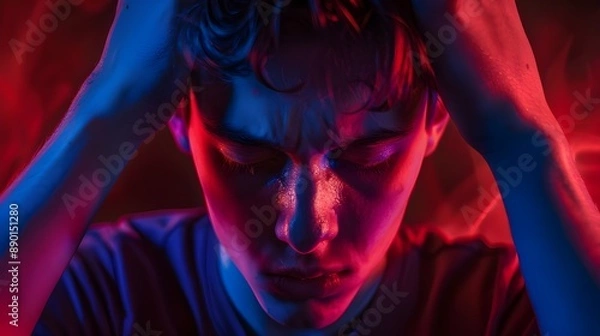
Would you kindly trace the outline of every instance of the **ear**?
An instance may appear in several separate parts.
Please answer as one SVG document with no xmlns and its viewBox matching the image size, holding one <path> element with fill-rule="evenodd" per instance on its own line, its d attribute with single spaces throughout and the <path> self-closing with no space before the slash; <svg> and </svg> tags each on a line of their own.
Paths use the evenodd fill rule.
<svg viewBox="0 0 600 336">
<path fill-rule="evenodd" d="M 433 92 L 430 96 L 427 106 L 426 127 L 425 125 L 428 138 L 425 156 L 428 156 L 433 153 L 437 146 L 449 121 L 449 115 L 442 101 L 437 92 Z"/>
<path fill-rule="evenodd" d="M 191 154 L 189 137 L 188 130 L 188 119 L 190 104 L 186 104 L 182 103 L 178 107 L 172 118 L 170 120 L 168 124 L 174 139 L 181 151 L 187 154 Z"/>
</svg>

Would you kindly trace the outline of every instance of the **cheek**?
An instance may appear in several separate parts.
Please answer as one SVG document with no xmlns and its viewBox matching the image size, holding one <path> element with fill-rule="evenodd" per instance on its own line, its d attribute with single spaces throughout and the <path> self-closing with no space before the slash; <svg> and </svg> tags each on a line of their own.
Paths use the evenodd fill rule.
<svg viewBox="0 0 600 336">
<path fill-rule="evenodd" d="M 274 235 L 271 228 L 275 220 L 276 212 L 272 204 L 272 184 L 264 177 L 231 171 L 226 167 L 221 155 L 216 148 L 209 145 L 209 139 L 203 139 L 199 142 L 195 141 L 192 144 L 192 152 L 213 227 L 220 241 L 230 253 L 231 257 L 259 255 L 257 247 L 261 245 L 265 240 L 273 239 Z"/>
<path fill-rule="evenodd" d="M 348 242 L 352 241 L 355 250 L 363 255 L 363 259 L 378 259 L 387 249 L 399 227 L 407 205 L 409 197 L 417 178 L 425 152 L 426 140 L 418 137 L 409 142 L 405 148 L 393 161 L 389 170 L 382 174 L 367 179 L 358 177 L 346 182 L 342 207 L 340 213 L 340 238 Z"/>
<path fill-rule="evenodd" d="M 354 250 L 361 263 L 368 264 L 379 260 L 386 251 L 400 225 L 408 197 L 401 189 L 392 190 L 385 188 L 381 188 L 387 190 L 379 190 L 378 197 L 369 196 L 353 191 L 344 191 L 344 201 L 339 214 L 339 227 L 338 240 L 345 250 Z"/>
</svg>

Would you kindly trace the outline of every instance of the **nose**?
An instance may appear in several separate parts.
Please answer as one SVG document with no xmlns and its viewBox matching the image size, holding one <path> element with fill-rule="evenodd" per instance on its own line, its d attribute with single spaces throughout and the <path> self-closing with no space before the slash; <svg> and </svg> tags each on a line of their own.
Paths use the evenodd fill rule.
<svg viewBox="0 0 600 336">
<path fill-rule="evenodd" d="M 288 181 L 289 190 L 287 200 L 291 213 L 288 217 L 276 225 L 276 234 L 279 239 L 285 242 L 299 254 L 308 254 L 315 251 L 322 245 L 336 237 L 338 233 L 337 217 L 335 213 L 336 206 L 339 201 L 339 189 L 336 182 L 320 173 L 304 168 Z"/>
</svg>

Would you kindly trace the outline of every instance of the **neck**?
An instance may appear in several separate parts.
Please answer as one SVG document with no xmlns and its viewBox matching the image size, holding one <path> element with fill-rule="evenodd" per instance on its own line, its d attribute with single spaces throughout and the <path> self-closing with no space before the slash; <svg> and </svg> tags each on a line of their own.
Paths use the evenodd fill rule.
<svg viewBox="0 0 600 336">
<path fill-rule="evenodd" d="M 291 336 L 315 336 L 338 335 L 339 330 L 362 312 L 376 292 L 382 279 L 386 264 L 385 259 L 379 264 L 372 274 L 361 287 L 349 306 L 339 319 L 327 327 L 320 329 L 302 329 L 292 328 L 281 324 L 269 317 L 262 308 L 242 274 L 229 257 L 223 248 L 221 248 L 219 267 L 220 278 L 230 301 L 237 311 L 251 328 L 254 333 L 258 335 L 277 334 L 283 334 Z"/>
</svg>

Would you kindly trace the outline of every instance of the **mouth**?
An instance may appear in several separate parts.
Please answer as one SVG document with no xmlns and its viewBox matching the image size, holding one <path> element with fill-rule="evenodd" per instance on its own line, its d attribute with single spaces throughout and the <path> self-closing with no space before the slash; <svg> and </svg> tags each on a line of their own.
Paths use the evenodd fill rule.
<svg viewBox="0 0 600 336">
<path fill-rule="evenodd" d="M 347 278 L 351 275 L 349 270 L 325 270 L 315 269 L 311 270 L 291 269 L 286 269 L 264 274 L 268 291 L 277 297 L 285 300 L 296 301 L 304 301 L 312 299 L 324 299 L 337 294 L 343 289 Z"/>
</svg>

